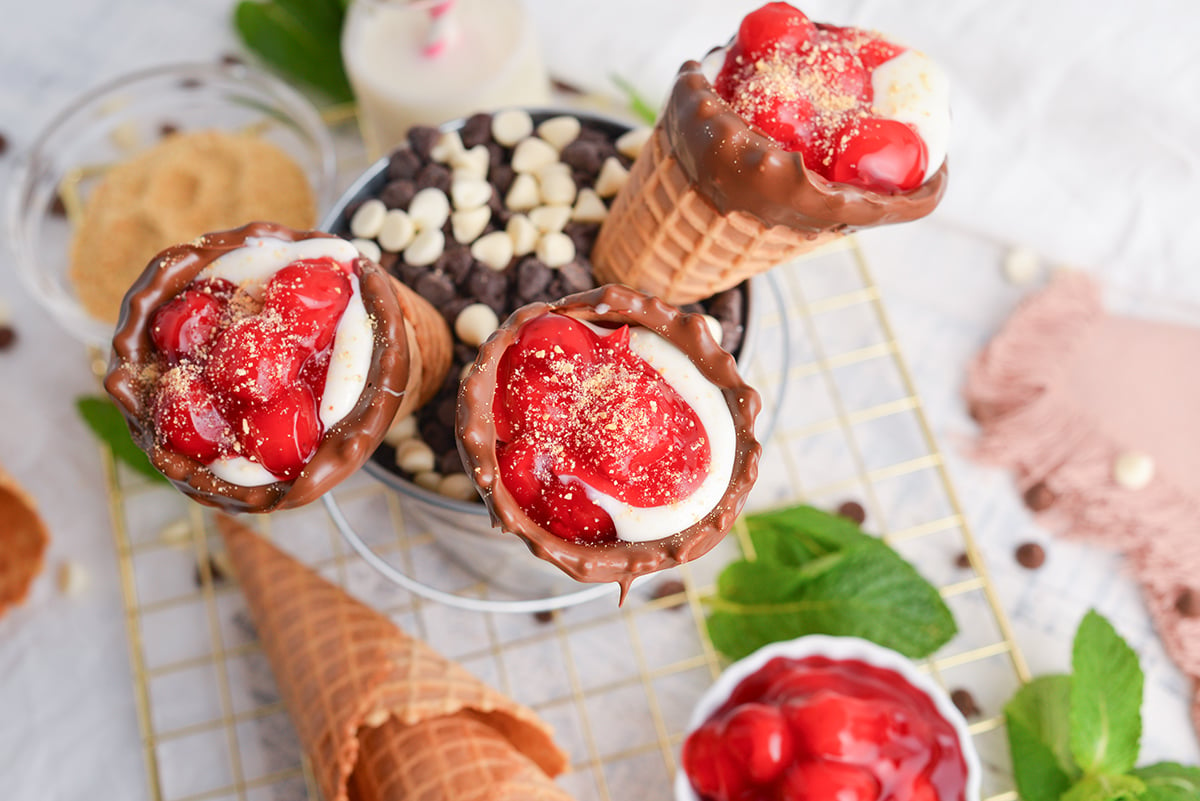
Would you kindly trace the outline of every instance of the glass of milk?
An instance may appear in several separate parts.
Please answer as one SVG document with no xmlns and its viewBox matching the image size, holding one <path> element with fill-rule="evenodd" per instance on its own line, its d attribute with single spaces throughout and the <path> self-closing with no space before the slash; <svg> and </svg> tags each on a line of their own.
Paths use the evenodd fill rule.
<svg viewBox="0 0 1200 801">
<path fill-rule="evenodd" d="M 345 67 L 357 98 L 359 121 L 368 154 L 375 159 L 403 141 L 406 131 L 415 124 L 435 124 L 498 107 L 547 105 L 551 93 L 532 23 L 519 0 L 353 0 L 342 33 L 342 51 Z"/>
</svg>

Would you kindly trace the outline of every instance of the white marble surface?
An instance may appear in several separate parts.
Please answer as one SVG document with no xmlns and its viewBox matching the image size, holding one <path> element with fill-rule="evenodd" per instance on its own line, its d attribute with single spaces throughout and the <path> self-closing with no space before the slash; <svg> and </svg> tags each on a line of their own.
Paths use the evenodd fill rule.
<svg viewBox="0 0 1200 801">
<path fill-rule="evenodd" d="M 954 84 L 956 127 L 951 153 L 952 187 L 942 208 L 929 220 L 862 238 L 933 423 L 949 455 L 958 489 L 1006 604 L 1018 619 L 1018 638 L 1035 672 L 1065 667 L 1070 633 L 1089 603 L 1096 602 L 1137 645 L 1151 673 L 1147 713 L 1166 731 L 1186 731 L 1182 710 L 1170 701 L 1183 685 L 1161 656 L 1136 595 L 1114 557 L 1077 544 L 1054 543 L 1047 567 L 1032 578 L 1011 560 L 1014 543 L 1049 537 L 1035 528 L 1002 474 L 976 468 L 957 455 L 972 431 L 957 396 L 965 362 L 1008 313 L 1021 293 L 1001 280 L 999 261 L 1008 244 L 1030 244 L 1052 260 L 1084 266 L 1116 285 L 1200 302 L 1200 232 L 1185 198 L 1195 189 L 1200 155 L 1200 108 L 1189 102 L 1200 91 L 1200 66 L 1191 54 L 1200 8 L 1184 1 L 1157 0 L 1116 10 L 1076 0 L 1050 5 L 1033 0 L 901 3 L 820 1 L 807 4 L 814 17 L 886 29 L 928 51 L 948 66 Z M 74 397 L 95 390 L 84 351 L 52 322 L 6 268 L 0 270 L 0 290 L 21 340 L 0 358 L 0 461 L 37 496 L 54 537 L 46 571 L 26 604 L 0 620 L 0 781 L 6 798 L 143 798 L 145 784 L 119 585 L 99 457 L 71 408 Z M 0 172 L 59 109 L 84 89 L 136 68 L 183 60 L 210 60 L 238 49 L 229 24 L 230 1 L 43 0 L 13 8 L 0 32 L 0 129 L 9 144 Z M 679 62 L 723 38 L 755 3 L 744 0 L 609 0 L 530 0 L 551 70 L 587 87 L 606 90 L 612 71 L 630 77 L 652 97 L 666 88 Z M 80 597 L 64 598 L 54 586 L 53 568 L 67 558 L 85 566 L 91 583 Z M 1145 758 L 1198 759 L 1194 737 L 1155 738 L 1149 724 Z"/>
</svg>

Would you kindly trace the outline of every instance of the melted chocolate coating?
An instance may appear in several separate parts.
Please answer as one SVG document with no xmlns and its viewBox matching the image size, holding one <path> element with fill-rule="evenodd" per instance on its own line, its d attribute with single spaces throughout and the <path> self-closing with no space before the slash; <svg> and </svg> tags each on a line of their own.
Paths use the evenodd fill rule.
<svg viewBox="0 0 1200 801">
<path fill-rule="evenodd" d="M 945 192 L 947 170 L 945 163 L 926 183 L 906 193 L 887 194 L 843 183 L 832 182 L 806 168 L 801 154 L 786 150 L 748 125 L 714 89 L 703 73 L 700 62 L 692 60 L 682 65 L 659 124 L 670 144 L 669 152 L 675 157 L 696 190 L 725 215 L 736 210 L 754 216 L 767 226 L 780 225 L 807 232 L 848 231 L 883 224 L 903 222 L 929 215 Z"/>
<path fill-rule="evenodd" d="M 733 358 L 713 340 L 701 315 L 685 313 L 653 297 L 619 285 L 608 285 L 549 303 L 533 303 L 516 310 L 480 349 L 477 359 L 460 386 L 457 420 L 458 447 L 468 472 L 480 491 L 495 526 L 521 537 L 536 556 L 552 563 L 577 580 L 585 582 L 617 582 L 622 586 L 622 601 L 634 578 L 695 559 L 711 550 L 730 529 L 757 477 L 761 446 L 754 437 L 753 424 L 762 404 L 758 393 L 740 378 Z M 656 541 L 580 544 L 559 538 L 533 521 L 513 498 L 500 477 L 493 412 L 498 363 L 524 323 L 551 311 L 582 320 L 634 325 L 650 329 L 687 354 L 703 375 L 723 392 L 736 430 L 736 451 L 731 479 L 721 500 L 705 517 L 685 530 Z"/>
<path fill-rule="evenodd" d="M 158 353 L 150 338 L 150 323 L 156 309 L 185 290 L 202 269 L 225 253 L 238 249 L 250 237 L 266 237 L 290 241 L 337 237 L 321 232 L 300 232 L 272 223 L 257 222 L 229 231 L 208 234 L 194 242 L 170 247 L 154 258 L 124 297 L 105 386 L 125 417 L 135 442 L 146 452 L 154 466 L 180 490 L 201 503 L 230 512 L 266 512 L 299 506 L 313 501 L 357 470 L 376 448 L 389 427 L 407 383 L 409 370 L 409 345 L 405 334 L 403 314 L 387 274 L 375 263 L 363 258 L 357 259 L 361 297 L 375 329 L 375 345 L 365 388 L 350 413 L 326 432 L 316 452 L 297 479 L 250 487 L 232 484 L 217 477 L 204 464 L 157 444 L 153 424 L 155 382 Z"/>
</svg>

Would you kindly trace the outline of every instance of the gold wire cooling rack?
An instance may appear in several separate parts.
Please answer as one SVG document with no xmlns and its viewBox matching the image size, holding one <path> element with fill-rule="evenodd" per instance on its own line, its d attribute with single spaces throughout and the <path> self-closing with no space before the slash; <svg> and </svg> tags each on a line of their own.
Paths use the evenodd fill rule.
<svg viewBox="0 0 1200 801">
<path fill-rule="evenodd" d="M 959 623 L 959 635 L 923 666 L 948 690 L 967 690 L 979 709 L 968 719 L 984 768 L 982 797 L 988 801 L 1016 800 L 1003 730 L 1002 705 L 1029 674 L 977 549 L 862 253 L 852 237 L 778 272 L 785 303 L 759 320 L 760 331 L 790 331 L 788 369 L 772 371 L 756 358 L 747 377 L 769 399 L 785 386 L 751 510 L 804 501 L 828 508 L 856 499 L 867 511 L 866 528 L 883 536 L 941 590 Z M 386 580 L 350 551 L 323 509 L 316 505 L 259 520 L 265 533 L 286 549 L 476 674 L 534 708 L 555 726 L 572 765 L 562 784 L 580 801 L 672 798 L 671 784 L 691 707 L 724 665 L 704 635 L 704 600 L 721 568 L 737 555 L 743 537 L 731 537 L 707 557 L 636 586 L 622 609 L 611 596 L 557 612 L 537 615 L 464 611 L 422 599 Z M 124 471 L 108 460 L 107 472 L 150 795 L 156 801 L 280 801 L 319 798 L 235 586 L 229 581 L 208 513 L 179 495 Z M 446 572 L 462 593 L 488 593 L 441 556 L 432 535 L 405 521 L 394 493 L 361 474 L 337 490 L 338 505 L 378 553 L 399 557 L 409 568 Z"/>
</svg>

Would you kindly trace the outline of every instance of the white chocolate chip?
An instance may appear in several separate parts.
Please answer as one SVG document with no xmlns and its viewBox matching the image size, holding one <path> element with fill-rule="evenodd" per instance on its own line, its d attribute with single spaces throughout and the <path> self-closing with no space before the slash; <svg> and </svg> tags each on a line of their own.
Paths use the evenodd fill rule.
<svg viewBox="0 0 1200 801">
<path fill-rule="evenodd" d="M 548 165 L 558 161 L 558 153 L 554 148 L 542 139 L 535 137 L 529 137 L 519 142 L 515 147 L 512 155 L 511 166 L 518 173 L 535 173 Z"/>
<path fill-rule="evenodd" d="M 1034 282 L 1038 277 L 1041 271 L 1038 255 L 1034 250 L 1026 247 L 1016 247 L 1009 251 L 1004 260 L 1003 271 L 1006 279 L 1012 284 L 1018 286 L 1025 286 Z"/>
<path fill-rule="evenodd" d="M 474 484 L 468 476 L 462 473 L 453 473 L 443 477 L 436 490 L 439 494 L 456 500 L 467 501 L 475 501 L 479 496 Z"/>
<path fill-rule="evenodd" d="M 70 597 L 75 597 L 83 593 L 88 584 L 88 575 L 86 569 L 77 562 L 66 560 L 60 564 L 57 573 L 57 585 L 61 593 Z"/>
<path fill-rule="evenodd" d="M 435 187 L 428 187 L 417 192 L 411 200 L 408 211 L 409 216 L 419 230 L 428 229 L 439 229 L 445 224 L 450 212 L 450 203 L 445 193 Z"/>
<path fill-rule="evenodd" d="M 476 208 L 457 211 L 451 215 L 452 234 L 457 242 L 464 244 L 469 244 L 473 242 L 483 233 L 491 219 L 492 211 L 489 206 L 485 205 Z"/>
<path fill-rule="evenodd" d="M 432 492 L 436 492 L 441 481 L 442 477 L 440 473 L 431 470 L 429 471 L 423 471 L 414 475 L 413 480 L 416 484 Z"/>
<path fill-rule="evenodd" d="M 500 144 L 509 147 L 513 146 L 530 135 L 533 130 L 533 120 L 527 112 L 517 109 L 499 111 L 493 116 L 491 129 L 493 139 Z"/>
<path fill-rule="evenodd" d="M 453 163 L 454 159 L 466 151 L 458 131 L 449 131 L 441 135 L 430 150 L 430 156 L 434 161 L 442 163 Z"/>
<path fill-rule="evenodd" d="M 718 344 L 721 343 L 724 334 L 721 322 L 716 317 L 704 313 L 703 317 L 711 335 Z"/>
<path fill-rule="evenodd" d="M 418 430 L 416 417 L 410 414 L 393 421 L 384 437 L 385 442 L 395 447 L 401 442 L 407 439 L 411 439 L 418 436 Z"/>
<path fill-rule="evenodd" d="M 387 212 L 377 235 L 377 241 L 383 250 L 394 253 L 403 251 L 412 241 L 416 232 L 415 225 L 407 213 L 399 209 L 392 209 Z"/>
<path fill-rule="evenodd" d="M 131 120 L 120 124 L 113 128 L 109 134 L 111 142 L 120 150 L 127 152 L 132 152 L 138 150 L 141 144 L 141 138 L 137 128 Z"/>
<path fill-rule="evenodd" d="M 587 223 L 599 223 L 604 221 L 608 214 L 608 210 L 604 202 L 595 191 L 589 188 L 584 188 L 580 190 L 573 209 L 571 219 L 576 222 Z"/>
<path fill-rule="evenodd" d="M 471 178 L 460 177 L 452 179 L 450 190 L 451 197 L 455 209 L 463 210 L 476 208 L 486 205 L 491 197 L 493 189 L 491 184 L 480 178 Z"/>
<path fill-rule="evenodd" d="M 382 256 L 382 252 L 378 244 L 374 240 L 357 238 L 350 241 L 351 243 L 357 249 L 361 256 L 371 261 L 378 262 Z"/>
<path fill-rule="evenodd" d="M 575 116 L 558 116 L 546 120 L 536 127 L 538 136 L 560 151 L 577 138 L 581 130 L 581 123 Z"/>
<path fill-rule="evenodd" d="M 436 457 L 431 447 L 420 439 L 413 438 L 400 441 L 396 447 L 395 460 L 397 466 L 406 472 L 415 474 L 434 469 Z"/>
<path fill-rule="evenodd" d="M 618 193 L 628 179 L 628 172 L 615 157 L 610 156 L 604 162 L 598 175 L 594 188 L 599 197 L 609 197 Z"/>
<path fill-rule="evenodd" d="M 535 250 L 537 258 L 547 266 L 553 268 L 560 267 L 569 263 L 575 258 L 576 253 L 574 243 L 566 234 L 555 232 L 544 234 L 539 240 Z"/>
<path fill-rule="evenodd" d="M 1143 452 L 1132 451 L 1119 454 L 1113 466 L 1113 476 L 1117 483 L 1123 488 L 1136 491 L 1145 488 L 1153 480 L 1155 473 L 1155 463 L 1151 456 Z"/>
<path fill-rule="evenodd" d="M 404 260 L 411 266 L 427 266 L 434 263 L 441 256 L 445 249 L 445 240 L 443 232 L 438 227 L 419 231 L 403 253 Z"/>
<path fill-rule="evenodd" d="M 618 152 L 632 160 L 636 159 L 654 129 L 650 127 L 640 127 L 631 130 L 619 137 L 615 144 Z"/>
<path fill-rule="evenodd" d="M 529 211 L 528 218 L 540 233 L 561 232 L 571 217 L 571 207 L 567 205 L 544 205 Z"/>
<path fill-rule="evenodd" d="M 506 228 L 506 233 L 512 241 L 514 256 L 523 256 L 534 251 L 540 234 L 537 228 L 525 214 L 514 214 L 510 218 Z"/>
<path fill-rule="evenodd" d="M 480 346 L 499 326 L 499 320 L 496 312 L 484 303 L 473 303 L 461 310 L 454 321 L 454 330 L 457 337 L 467 345 Z"/>
<path fill-rule="evenodd" d="M 526 211 L 538 205 L 540 198 L 540 191 L 536 180 L 533 175 L 521 174 L 515 177 L 505 198 L 505 206 L 512 211 Z"/>
<path fill-rule="evenodd" d="M 543 170 L 539 175 L 539 181 L 541 200 L 547 204 L 554 204 L 569 205 L 574 202 L 576 194 L 576 185 L 569 173 L 553 170 Z"/>
<path fill-rule="evenodd" d="M 350 231 L 355 238 L 373 239 L 378 236 L 388 210 L 384 203 L 375 197 L 363 203 L 356 211 L 350 220 Z"/>
<path fill-rule="evenodd" d="M 501 271 L 507 267 L 514 255 L 513 242 L 505 232 L 496 231 L 485 235 L 475 240 L 470 249 L 471 255 L 477 260 L 494 270 Z"/>
<path fill-rule="evenodd" d="M 455 174 L 460 174 L 481 179 L 486 179 L 488 174 L 490 162 L 490 155 L 486 146 L 481 144 L 454 156 L 451 161 Z"/>
</svg>

